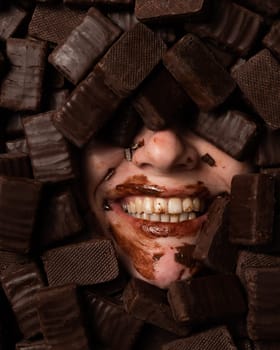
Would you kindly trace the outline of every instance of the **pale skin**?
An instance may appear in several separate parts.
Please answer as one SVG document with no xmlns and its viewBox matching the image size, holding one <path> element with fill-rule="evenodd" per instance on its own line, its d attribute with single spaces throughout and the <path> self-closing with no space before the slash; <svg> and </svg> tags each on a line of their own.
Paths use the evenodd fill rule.
<svg viewBox="0 0 280 350">
<path fill-rule="evenodd" d="M 86 151 L 86 161 L 87 189 L 90 206 L 106 235 L 113 239 L 118 254 L 131 275 L 144 280 L 161 288 L 167 288 L 174 281 L 189 278 L 197 272 L 197 266 L 190 261 L 191 252 L 196 242 L 200 228 L 207 216 L 207 209 L 203 209 L 204 203 L 211 201 L 216 195 L 230 191 L 232 177 L 236 174 L 248 173 L 251 169 L 248 163 L 237 161 L 210 143 L 189 131 L 185 131 L 181 134 L 171 129 L 160 131 L 154 131 L 144 128 L 133 140 L 141 146 L 133 151 L 131 162 L 124 157 L 124 149 L 94 141 L 89 145 Z M 211 166 L 200 158 L 207 153 L 215 160 L 215 166 Z M 185 207 L 191 201 L 197 203 L 198 207 Z M 183 258 L 184 262 L 177 260 L 178 254 Z M 173 207 L 171 203 L 178 205 Z"/>
</svg>

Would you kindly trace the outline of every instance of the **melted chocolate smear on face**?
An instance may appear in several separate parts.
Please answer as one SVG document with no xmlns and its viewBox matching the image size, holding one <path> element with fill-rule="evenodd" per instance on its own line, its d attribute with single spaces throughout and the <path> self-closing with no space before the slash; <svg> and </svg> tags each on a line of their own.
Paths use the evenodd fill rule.
<svg viewBox="0 0 280 350">
<path fill-rule="evenodd" d="M 115 191 L 116 195 L 121 196 L 127 195 L 132 194 L 130 195 L 141 194 L 146 194 L 153 195 L 158 194 L 164 191 L 165 189 L 155 185 L 150 185 L 148 180 L 146 176 L 142 175 L 136 175 L 131 177 L 130 177 L 122 184 L 116 186 Z"/>
<path fill-rule="evenodd" d="M 158 253 L 160 254 L 154 254 L 153 257 L 153 261 L 158 262 L 164 254 L 162 253 Z"/>
</svg>

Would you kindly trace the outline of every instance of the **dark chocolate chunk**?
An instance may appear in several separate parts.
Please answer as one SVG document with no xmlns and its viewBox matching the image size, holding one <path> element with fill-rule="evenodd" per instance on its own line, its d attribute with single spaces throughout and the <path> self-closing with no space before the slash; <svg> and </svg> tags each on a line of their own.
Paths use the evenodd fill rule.
<svg viewBox="0 0 280 350">
<path fill-rule="evenodd" d="M 110 12 L 107 14 L 110 19 L 115 23 L 124 31 L 128 31 L 132 29 L 138 22 L 137 18 L 135 17 L 135 13 L 131 11 L 119 11 L 117 12 Z"/>
<path fill-rule="evenodd" d="M 21 331 L 25 338 L 30 338 L 40 333 L 40 326 L 36 308 L 36 292 L 44 286 L 44 283 L 39 270 L 35 262 L 23 265 L 12 265 L 2 273 L 0 278 L 2 286 L 9 301 L 15 314 Z"/>
<path fill-rule="evenodd" d="M 186 280 L 173 282 L 168 289 L 168 299 L 175 319 L 182 322 L 186 322 L 191 325 L 200 324 L 204 324 L 209 321 L 212 322 L 223 321 L 240 316 L 246 312 L 246 306 L 241 285 L 238 279 L 235 275 L 225 275 L 222 274 L 218 275 L 212 275 Z"/>
<path fill-rule="evenodd" d="M 280 11 L 280 4 L 278 0 L 265 0 L 267 1 L 259 0 L 239 0 L 239 1 L 243 6 L 247 6 L 250 8 L 266 15 L 274 16 L 278 14 Z"/>
<path fill-rule="evenodd" d="M 28 28 L 28 34 L 36 38 L 58 44 L 64 40 L 71 32 L 74 28 L 80 24 L 83 19 L 85 15 L 85 11 L 73 8 L 70 8 L 59 3 L 54 5 L 42 4 L 37 4 L 33 13 L 33 15 Z"/>
<path fill-rule="evenodd" d="M 244 95 L 249 101 L 260 116 L 271 129 L 276 129 L 280 128 L 280 120 L 279 116 L 280 112 L 280 106 L 278 102 L 278 98 L 280 93 L 280 66 L 278 61 L 271 54 L 268 49 L 264 49 L 252 57 L 245 63 L 239 66 L 232 74 L 233 77 L 236 81 Z"/>
<path fill-rule="evenodd" d="M 252 245 L 260 245 L 270 243 L 272 240 L 275 197 L 275 180 L 272 176 L 265 174 L 244 174 L 240 175 L 235 175 L 233 178 L 231 188 L 230 214 L 229 223 L 229 241 L 235 244 Z"/>
<path fill-rule="evenodd" d="M 280 341 L 273 342 L 269 341 L 256 341 L 258 342 L 254 342 L 254 350 L 278 350 L 280 347 Z"/>
<path fill-rule="evenodd" d="M 217 197 L 211 205 L 208 211 L 207 218 L 200 231 L 193 254 L 193 258 L 202 262 L 203 264 L 212 269 L 219 272 L 233 272 L 236 264 L 237 254 L 237 248 L 233 245 L 229 243 L 228 236 L 228 212 L 229 198 L 225 197 Z"/>
<path fill-rule="evenodd" d="M 228 52 L 225 48 L 218 44 L 211 41 L 207 42 L 209 41 L 204 40 L 205 43 L 208 48 L 213 54 L 216 60 L 225 67 L 228 68 L 230 67 L 234 64 L 236 60 L 236 56 L 230 52 Z"/>
<path fill-rule="evenodd" d="M 0 175 L 19 177 L 33 178 L 31 166 L 29 157 L 26 153 L 10 153 L 0 154 Z"/>
<path fill-rule="evenodd" d="M 117 7 L 129 6 L 133 4 L 133 0 L 64 0 L 64 3 L 67 4 L 72 5 L 87 6 L 102 5 L 108 7 L 116 8 Z"/>
<path fill-rule="evenodd" d="M 37 341 L 22 341 L 16 344 L 16 350 L 52 350 L 53 348 L 52 346 L 47 344 L 45 341 L 41 340 Z"/>
<path fill-rule="evenodd" d="M 29 258 L 27 255 L 19 254 L 18 253 L 1 250 L 0 253 L 0 277 L 4 271 L 11 265 L 15 266 L 18 265 L 22 265 L 28 262 L 29 262 Z"/>
<path fill-rule="evenodd" d="M 280 267 L 265 267 L 261 268 L 246 268 L 245 275 L 246 287 L 248 298 L 248 307 L 249 309 L 247 317 L 247 325 L 249 337 L 253 340 L 265 340 L 272 341 L 279 340 L 280 314 L 279 294 L 280 292 Z"/>
<path fill-rule="evenodd" d="M 69 349 L 70 350 L 89 350 L 89 346 L 83 319 L 81 307 L 79 303 L 76 286 L 72 285 L 63 286 L 54 288 L 52 287 L 42 288 L 37 294 L 37 308 L 42 332 L 47 343 L 52 349 L 61 350 Z"/>
<path fill-rule="evenodd" d="M 234 158 L 240 160 L 244 160 L 253 149 L 256 144 L 258 133 L 258 129 L 257 125 L 250 116 L 240 111 L 234 110 L 229 110 L 224 113 L 206 113 L 200 112 L 190 126 L 193 131 L 227 153 Z"/>
<path fill-rule="evenodd" d="M 19 153 L 17 152 L 28 154 L 29 151 L 28 150 L 26 138 L 20 138 L 15 140 L 7 141 L 5 144 L 6 152 L 9 153 Z"/>
<path fill-rule="evenodd" d="M 172 316 L 171 310 L 167 300 L 166 291 L 162 290 L 143 281 L 135 279 L 132 279 L 125 288 L 123 295 L 123 300 L 124 306 L 127 312 L 135 317 L 175 334 L 179 336 L 186 336 L 191 331 L 183 322 L 176 322 Z"/>
<path fill-rule="evenodd" d="M 231 335 L 228 330 L 225 326 L 219 326 L 221 327 L 214 328 L 197 334 L 187 338 L 175 340 L 175 341 L 163 345 L 162 350 L 186 350 L 190 349 L 195 350 L 212 350 L 216 349 L 216 350 L 220 349 L 227 350 L 238 350 L 234 343 Z"/>
<path fill-rule="evenodd" d="M 149 1 L 143 0 L 135 0 L 135 14 L 138 19 L 144 22 L 149 22 L 169 20 L 173 20 L 184 19 L 191 15 L 197 15 L 201 13 L 204 9 L 207 0 L 188 1 L 182 0 L 172 1 L 150 0 Z"/>
<path fill-rule="evenodd" d="M 261 167 L 272 167 L 279 166 L 280 164 L 280 130 L 270 131 L 272 130 L 267 129 L 263 134 L 261 139 L 260 140 L 255 157 L 255 164 Z"/>
<path fill-rule="evenodd" d="M 16 31 L 20 25 L 27 16 L 27 12 L 24 10 L 17 7 L 13 5 L 9 5 L 5 10 L 0 12 L 0 40 L 5 41 L 13 35 Z"/>
<path fill-rule="evenodd" d="M 208 111 L 218 106 L 225 101 L 235 88 L 235 83 L 223 66 L 216 61 L 213 55 L 202 42 L 202 41 L 190 34 L 187 34 L 181 39 L 170 49 L 166 53 L 163 58 L 163 63 L 186 92 L 198 106 L 202 111 Z"/>
<path fill-rule="evenodd" d="M 41 182 L 57 182 L 74 178 L 76 175 L 76 171 L 74 162 L 72 158 L 72 153 L 69 145 L 67 141 L 60 132 L 54 125 L 52 121 L 53 111 L 44 113 L 24 118 L 23 122 L 29 150 L 34 177 Z"/>
<path fill-rule="evenodd" d="M 8 116 L 5 127 L 5 133 L 7 137 L 13 138 L 21 136 L 23 136 L 24 132 L 22 120 L 22 113 L 16 112 L 15 112 Z"/>
<path fill-rule="evenodd" d="M 42 92 L 43 76 L 45 67 L 46 51 L 46 43 L 42 42 L 25 39 L 9 38 L 6 43 L 7 56 L 10 62 L 11 68 L 5 76 L 0 86 L 0 106 L 9 109 L 16 111 L 24 110 L 25 111 L 38 111 L 40 107 L 42 96 Z"/>
<path fill-rule="evenodd" d="M 98 238 L 86 241 L 80 243 L 62 246 L 63 247 L 54 248 L 44 253 L 42 257 L 49 284 L 51 286 L 56 286 L 70 283 L 74 283 L 80 285 L 91 285 L 106 282 L 114 279 L 118 277 L 119 271 L 118 263 L 111 240 Z"/>
<path fill-rule="evenodd" d="M 5 177 L 1 176 L 0 181 L 0 249 L 22 253 L 26 253 L 29 251 L 31 243 L 31 238 L 40 196 L 41 184 L 37 181 L 24 178 Z"/>
<path fill-rule="evenodd" d="M 0 79 L 2 79 L 2 78 L 6 72 L 7 68 L 7 64 L 6 59 L 2 52 L 0 50 Z"/>
<path fill-rule="evenodd" d="M 59 90 L 54 90 L 49 96 L 48 102 L 47 106 L 48 110 L 57 110 L 63 106 L 65 104 L 70 93 L 68 89 L 61 89 Z"/>
<path fill-rule="evenodd" d="M 63 42 L 58 45 L 48 58 L 49 62 L 55 66 L 66 78 L 74 84 L 76 84 L 86 75 L 96 62 L 114 42 L 121 33 L 120 28 L 107 18 L 100 12 L 97 9 L 91 8 L 87 13 L 81 24 L 74 28 L 70 34 Z"/>
<path fill-rule="evenodd" d="M 216 166 L 215 158 L 214 160 L 211 155 L 207 153 L 205 154 L 202 156 L 201 155 L 201 160 L 206 163 L 210 166 L 212 166 L 210 167 Z"/>
<path fill-rule="evenodd" d="M 272 26 L 268 34 L 263 38 L 262 43 L 279 59 L 280 59 L 280 21 L 276 21 Z"/>
</svg>

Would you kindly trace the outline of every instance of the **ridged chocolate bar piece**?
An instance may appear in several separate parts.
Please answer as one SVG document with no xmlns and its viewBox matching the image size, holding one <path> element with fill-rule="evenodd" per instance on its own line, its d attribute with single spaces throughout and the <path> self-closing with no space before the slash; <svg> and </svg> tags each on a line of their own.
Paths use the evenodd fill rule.
<svg viewBox="0 0 280 350">
<path fill-rule="evenodd" d="M 138 112 L 142 118 L 147 128 L 154 130 L 159 130 L 164 128 L 173 120 L 185 114 L 188 107 L 191 108 L 191 102 L 189 98 L 178 83 L 168 71 L 166 68 L 162 67 L 149 77 L 140 89 L 133 102 L 133 106 Z"/>
<path fill-rule="evenodd" d="M 119 11 L 117 12 L 110 12 L 107 14 L 110 19 L 115 23 L 124 31 L 128 31 L 132 29 L 139 21 L 137 19 L 135 15 L 135 12 L 129 11 Z"/>
<path fill-rule="evenodd" d="M 10 63 L 10 69 L 4 78 L 0 86 L 0 106 L 9 109 L 16 111 L 22 110 L 26 111 L 35 111 L 39 110 L 41 102 L 42 94 L 43 74 L 44 74 L 46 54 L 46 43 L 37 41 L 33 41 L 26 39 L 9 38 L 6 43 L 7 56 Z"/>
<path fill-rule="evenodd" d="M 48 58 L 49 62 L 69 80 L 74 84 L 77 84 L 89 71 L 97 61 L 115 41 L 121 33 L 121 29 L 96 9 L 91 8 L 87 13 L 80 25 L 75 28 L 65 40 L 65 41 L 56 47 Z"/>
<path fill-rule="evenodd" d="M 244 160 L 253 149 L 256 144 L 258 133 L 258 128 L 256 123 L 246 113 L 236 110 L 229 110 L 223 113 L 206 113 L 200 112 L 196 117 L 190 126 L 196 133 L 212 143 L 234 158 L 240 160 Z"/>
<path fill-rule="evenodd" d="M 74 178 L 76 175 L 76 171 L 70 148 L 70 146 L 59 130 L 57 130 L 52 121 L 53 111 L 52 111 L 25 118 L 23 122 L 29 150 L 34 177 L 41 182 L 57 182 Z"/>
<path fill-rule="evenodd" d="M 228 214 L 229 198 L 225 197 L 216 197 L 214 201 L 210 206 L 208 210 L 207 219 L 201 229 L 194 249 L 193 256 L 194 259 L 202 262 L 206 266 L 218 272 L 232 272 L 235 268 L 237 256 L 237 248 L 228 241 Z"/>
<path fill-rule="evenodd" d="M 79 304 L 76 288 L 74 285 L 68 285 L 64 286 L 54 288 L 50 287 L 41 289 L 37 294 L 37 308 L 42 332 L 46 341 L 51 347 L 52 349 L 61 350 L 69 349 L 70 350 L 89 350 L 89 346 L 85 328 L 84 327 L 81 308 Z"/>
<path fill-rule="evenodd" d="M 42 257 L 49 284 L 51 286 L 56 286 L 70 283 L 74 283 L 80 285 L 91 285 L 106 282 L 114 279 L 118 277 L 119 271 L 118 263 L 111 240 L 98 238 L 80 243 L 68 245 L 52 249 L 44 253 Z"/>
<path fill-rule="evenodd" d="M 278 14 L 280 11 L 280 4 L 278 0 L 267 0 L 265 1 L 261 0 L 239 0 L 239 1 L 242 5 L 247 6 L 258 12 L 262 13 L 266 15 L 274 16 Z"/>
<path fill-rule="evenodd" d="M 248 298 L 248 307 L 249 309 L 247 317 L 247 325 L 249 337 L 253 340 L 266 340 L 271 341 L 280 340 L 279 330 L 280 324 L 280 305 L 279 301 L 280 285 L 280 267 L 265 267 L 261 268 L 247 268 L 245 274 L 246 287 Z"/>
<path fill-rule="evenodd" d="M 0 176 L 0 249 L 21 253 L 26 253 L 29 251 L 31 244 L 31 237 L 33 232 L 33 228 L 40 197 L 41 185 L 38 181 L 24 178 L 6 177 Z"/>
<path fill-rule="evenodd" d="M 263 119 L 270 129 L 280 129 L 280 120 L 279 116 L 280 112 L 280 106 L 278 102 L 278 98 L 280 89 L 280 64 L 273 56 L 268 49 L 264 49 L 252 57 L 245 63 L 239 66 L 232 74 L 233 78 L 235 79 L 241 90 L 257 112 Z"/>
<path fill-rule="evenodd" d="M 272 131 L 268 129 L 263 133 L 263 134 L 258 147 L 255 158 L 255 164 L 261 167 L 272 167 L 279 166 L 280 164 L 280 130 L 276 130 Z"/>
<path fill-rule="evenodd" d="M 22 341 L 16 344 L 16 350 L 53 350 L 53 348 L 44 341 L 42 340 L 43 341 L 38 340 L 40 341 Z"/>
<path fill-rule="evenodd" d="M 24 10 L 17 7 L 13 5 L 9 5 L 4 10 L 0 12 L 0 40 L 4 41 L 6 40 L 14 34 L 17 29 L 23 21 L 27 16 L 27 12 Z"/>
<path fill-rule="evenodd" d="M 149 22 L 169 20 L 173 20 L 184 19 L 191 15 L 196 15 L 201 13 L 204 8 L 206 1 L 202 0 L 190 1 L 180 0 L 169 2 L 171 1 L 153 0 L 135 0 L 135 11 L 136 17 L 140 20 L 144 22 L 149 21 Z"/>
<path fill-rule="evenodd" d="M 30 258 L 26 255 L 20 254 L 13 252 L 12 252 L 1 250 L 0 253 L 0 277 L 4 271 L 12 265 L 14 266 L 18 265 L 22 265 L 26 263 L 28 263 Z"/>
<path fill-rule="evenodd" d="M 59 90 L 54 90 L 50 93 L 48 101 L 47 108 L 49 110 L 57 110 L 61 108 L 66 102 L 68 97 L 69 97 L 70 93 L 68 89 L 61 89 Z"/>
<path fill-rule="evenodd" d="M 190 330 L 184 323 L 174 321 L 170 307 L 167 300 L 166 291 L 162 290 L 143 281 L 135 279 L 132 279 L 125 288 L 123 295 L 123 300 L 124 306 L 127 312 L 137 318 L 180 336 L 185 336 L 189 334 Z"/>
<path fill-rule="evenodd" d="M 5 125 L 5 133 L 8 138 L 14 139 L 15 137 L 19 137 L 23 136 L 24 133 L 22 120 L 23 116 L 21 112 L 12 112 L 12 114 L 8 116 L 8 119 Z"/>
<path fill-rule="evenodd" d="M 111 299 L 98 296 L 93 293 L 87 292 L 86 295 L 86 302 L 88 317 L 90 321 L 90 331 L 94 338 L 95 339 L 112 350 L 129 350 L 133 348 L 138 336 L 144 325 L 143 321 L 133 317 L 126 312 L 121 304 L 115 302 Z"/>
<path fill-rule="evenodd" d="M 42 221 L 40 225 L 42 228 L 40 232 L 40 244 L 45 247 L 53 243 L 70 237 L 82 230 L 83 226 L 83 222 L 76 205 L 74 197 L 70 191 L 63 191 L 63 192 L 56 194 L 49 199 L 45 204 L 44 216 Z"/>
<path fill-rule="evenodd" d="M 280 21 L 276 21 L 271 27 L 271 28 L 267 35 L 263 38 L 262 43 L 279 59 L 280 59 Z M 279 4 L 279 8 L 280 10 L 280 6 Z"/>
<path fill-rule="evenodd" d="M 36 308 L 36 292 L 44 286 L 44 283 L 39 270 L 35 263 L 30 263 L 21 266 L 19 265 L 13 265 L 3 272 L 1 276 L 1 284 L 16 316 L 18 324 L 22 333 L 26 339 L 33 337 L 40 332 L 40 326 Z"/>
<path fill-rule="evenodd" d="M 23 153 L 3 153 L 5 154 L 0 154 L 0 175 L 19 177 L 33 178 L 31 166 L 29 157 L 27 154 Z"/>
<path fill-rule="evenodd" d="M 16 140 L 7 141 L 5 144 L 5 148 L 7 153 L 21 153 L 28 154 L 29 151 L 28 150 L 26 138 L 25 138 L 14 139 Z"/>
<path fill-rule="evenodd" d="M 201 23 L 186 24 L 185 29 L 194 33 L 203 38 L 207 38 L 215 41 L 223 46 L 228 48 L 239 55 L 246 56 L 255 43 L 257 39 L 263 23 L 263 18 L 259 15 L 241 6 L 226 0 L 218 0 L 212 4 L 213 8 L 208 21 Z"/>
<path fill-rule="evenodd" d="M 163 345 L 162 350 L 186 350 L 190 349 L 195 350 L 227 350 L 237 350 L 231 335 L 228 330 L 225 326 L 219 326 L 221 327 L 214 328 L 197 334 L 187 338 L 176 340 L 167 344 Z"/>
<path fill-rule="evenodd" d="M 235 83 L 223 66 L 216 61 L 213 55 L 202 42 L 201 40 L 191 34 L 187 34 L 181 39 L 170 49 L 166 53 L 163 58 L 163 63 L 174 77 L 181 85 L 182 87 L 198 106 L 202 111 L 208 111 L 218 106 L 226 100 L 235 88 Z"/>
<path fill-rule="evenodd" d="M 229 223 L 229 239 L 233 244 L 254 245 L 260 245 L 270 243 L 273 237 L 273 224 L 275 200 L 275 179 L 271 176 L 267 174 L 244 174 L 234 176 L 232 181 L 231 188 L 230 214 Z"/>
<path fill-rule="evenodd" d="M 86 6 L 103 5 L 108 7 L 112 7 L 114 8 L 120 6 L 120 7 L 129 5 L 129 6 L 133 4 L 133 0 L 64 0 L 65 5 L 66 4 L 73 5 Z"/>
<path fill-rule="evenodd" d="M 83 19 L 85 15 L 85 11 L 75 8 L 70 8 L 59 3 L 54 5 L 44 4 L 40 4 L 38 3 L 35 8 L 33 14 L 32 18 L 29 24 L 28 31 L 29 35 L 39 39 L 52 42 L 57 44 L 63 41 L 71 32 L 74 28 L 80 24 Z"/>
<path fill-rule="evenodd" d="M 171 284 L 168 290 L 168 299 L 175 319 L 182 322 L 186 322 L 191 325 L 200 324 L 204 324 L 207 322 L 218 322 L 232 319 L 246 313 L 246 305 L 241 285 L 238 279 L 235 275 L 227 274 L 219 274 L 200 277 L 189 280 L 178 281 Z"/>
</svg>

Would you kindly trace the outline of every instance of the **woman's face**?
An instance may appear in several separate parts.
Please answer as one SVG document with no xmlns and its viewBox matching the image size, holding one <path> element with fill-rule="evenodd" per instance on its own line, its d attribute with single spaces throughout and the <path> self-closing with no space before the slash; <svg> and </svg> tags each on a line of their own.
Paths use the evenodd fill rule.
<svg viewBox="0 0 280 350">
<path fill-rule="evenodd" d="M 113 239 L 118 253 L 127 268 L 133 276 L 144 280 L 161 288 L 167 288 L 171 282 L 187 278 L 193 275 L 198 268 L 191 258 L 192 251 L 195 245 L 200 227 L 206 219 L 207 213 L 207 206 L 213 197 L 221 193 L 230 191 L 231 180 L 234 175 L 249 172 L 250 168 L 248 164 L 239 162 L 229 156 L 208 142 L 189 131 L 185 131 L 182 135 L 170 129 L 162 131 L 152 131 L 145 128 L 135 137 L 135 142 L 139 146 L 133 151 L 131 162 L 124 157 L 124 149 L 114 147 L 95 141 L 91 142 L 86 151 L 86 168 L 88 197 L 91 208 L 97 217 L 106 235 Z M 200 158 L 206 154 L 210 155 L 215 160 L 215 165 L 211 166 Z"/>
</svg>

